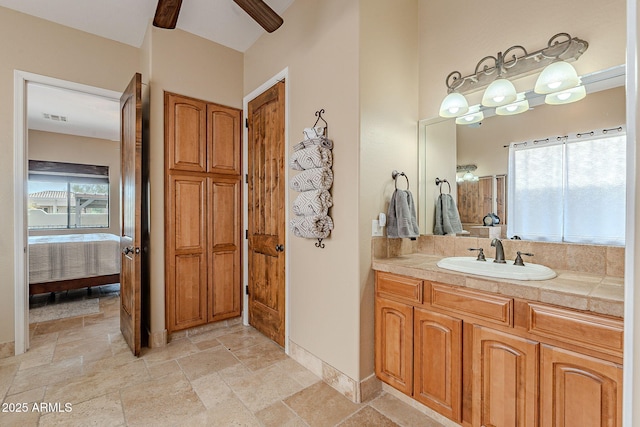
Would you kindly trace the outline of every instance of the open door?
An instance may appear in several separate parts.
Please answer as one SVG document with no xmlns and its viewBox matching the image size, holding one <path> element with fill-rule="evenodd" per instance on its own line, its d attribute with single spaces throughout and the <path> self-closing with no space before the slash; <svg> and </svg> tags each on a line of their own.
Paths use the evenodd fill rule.
<svg viewBox="0 0 640 427">
<path fill-rule="evenodd" d="M 143 153 L 142 126 L 142 89 L 141 74 L 136 73 L 123 94 L 120 101 L 121 119 L 121 236 L 120 240 L 121 254 L 121 284 L 120 329 L 133 354 L 139 356 L 141 347 L 141 320 L 142 234 L 142 157 Z"/>
<path fill-rule="evenodd" d="M 248 103 L 248 262 L 249 324 L 283 347 L 285 343 L 285 258 L 284 254 L 285 226 L 285 182 L 284 157 L 285 153 L 284 138 L 285 86 L 284 82 L 278 82 L 272 87 Z"/>
</svg>

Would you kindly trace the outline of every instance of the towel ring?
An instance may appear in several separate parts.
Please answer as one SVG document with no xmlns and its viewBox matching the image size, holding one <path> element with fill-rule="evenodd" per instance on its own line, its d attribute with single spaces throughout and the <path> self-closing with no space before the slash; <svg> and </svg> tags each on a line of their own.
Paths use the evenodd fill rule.
<svg viewBox="0 0 640 427">
<path fill-rule="evenodd" d="M 447 179 L 442 180 L 438 178 L 435 179 L 435 183 L 438 187 L 439 185 L 440 193 L 441 195 L 442 193 L 442 185 L 443 183 L 447 183 L 449 191 L 449 194 L 451 194 L 451 186 Z"/>
<path fill-rule="evenodd" d="M 395 187 L 397 190 L 397 181 L 399 176 L 404 176 L 406 180 L 407 184 L 407 190 L 409 190 L 409 181 L 407 175 L 403 172 L 399 172 L 396 170 L 395 169 L 392 173 L 392 178 L 394 179 L 395 183 Z"/>
</svg>

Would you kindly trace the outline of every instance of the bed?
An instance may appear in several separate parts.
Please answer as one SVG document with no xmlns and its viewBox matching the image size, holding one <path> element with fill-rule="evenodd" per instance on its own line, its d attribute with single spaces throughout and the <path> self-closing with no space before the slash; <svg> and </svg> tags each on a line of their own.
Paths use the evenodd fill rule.
<svg viewBox="0 0 640 427">
<path fill-rule="evenodd" d="M 54 235 L 44 236 L 29 236 L 28 242 L 29 252 L 29 291 L 30 295 L 96 286 L 120 282 L 120 241 L 119 236 L 106 233 L 87 234 Z"/>
</svg>

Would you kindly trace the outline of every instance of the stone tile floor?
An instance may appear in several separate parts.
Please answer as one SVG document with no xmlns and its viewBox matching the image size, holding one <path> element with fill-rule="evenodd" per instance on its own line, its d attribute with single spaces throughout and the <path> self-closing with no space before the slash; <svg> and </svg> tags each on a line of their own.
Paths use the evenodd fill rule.
<svg viewBox="0 0 640 427">
<path fill-rule="evenodd" d="M 435 427 L 440 425 L 417 410 L 384 392 L 375 398 L 362 404 L 353 403 L 285 354 L 282 349 L 252 328 L 233 322 L 221 322 L 220 327 L 197 335 L 191 335 L 176 339 L 163 348 L 144 349 L 140 358 L 133 357 L 119 331 L 119 298 L 117 293 L 100 296 L 100 313 L 91 315 L 31 324 L 31 349 L 25 354 L 0 360 L 0 426 L 206 426 L 410 426 Z"/>
</svg>

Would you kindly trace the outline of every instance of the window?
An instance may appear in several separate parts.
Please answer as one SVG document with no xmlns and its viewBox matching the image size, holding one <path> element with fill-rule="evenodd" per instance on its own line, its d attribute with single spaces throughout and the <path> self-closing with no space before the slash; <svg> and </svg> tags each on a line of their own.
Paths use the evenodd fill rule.
<svg viewBox="0 0 640 427">
<path fill-rule="evenodd" d="M 100 166 L 30 160 L 29 165 L 28 192 L 28 226 L 29 230 L 44 229 L 109 228 L 109 168 L 105 166 Z"/>
<path fill-rule="evenodd" d="M 626 137 L 622 127 L 605 131 L 577 135 L 573 138 L 565 137 L 521 143 L 511 143 L 509 151 L 509 220 L 507 233 L 509 237 L 516 235 L 526 239 L 548 241 L 616 245 L 625 245 Z"/>
</svg>

